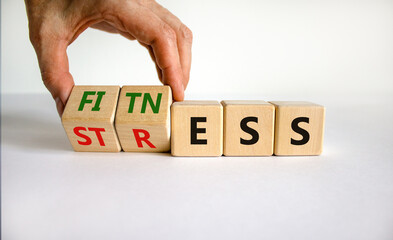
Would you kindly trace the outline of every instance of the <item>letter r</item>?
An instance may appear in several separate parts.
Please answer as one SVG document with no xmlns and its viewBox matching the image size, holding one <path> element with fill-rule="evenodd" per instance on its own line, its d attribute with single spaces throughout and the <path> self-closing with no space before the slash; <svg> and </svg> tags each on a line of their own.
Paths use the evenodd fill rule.
<svg viewBox="0 0 393 240">
<path fill-rule="evenodd" d="M 133 134 L 134 132 L 135 139 L 139 148 L 143 148 L 143 146 L 142 141 L 143 141 L 151 148 L 157 148 L 148 140 L 150 137 L 150 136 L 149 132 L 143 129 L 133 129 Z M 143 133 L 143 137 L 139 134 L 142 133 Z"/>
</svg>

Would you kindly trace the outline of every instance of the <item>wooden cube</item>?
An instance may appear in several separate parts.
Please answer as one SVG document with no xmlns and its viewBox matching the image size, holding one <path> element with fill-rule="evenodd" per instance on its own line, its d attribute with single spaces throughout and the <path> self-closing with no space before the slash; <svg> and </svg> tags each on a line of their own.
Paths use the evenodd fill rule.
<svg viewBox="0 0 393 240">
<path fill-rule="evenodd" d="M 275 109 L 273 105 L 263 101 L 249 101 L 222 101 L 224 113 L 224 155 L 229 156 L 268 156 L 273 154 L 274 124 L 274 117 Z"/>
<path fill-rule="evenodd" d="M 168 152 L 170 149 L 170 108 L 172 101 L 172 96 L 170 86 L 123 86 L 121 90 L 116 116 L 115 125 L 121 145 L 124 151 L 135 152 Z"/>
<path fill-rule="evenodd" d="M 271 104 L 275 105 L 276 110 L 275 131 L 275 136 L 274 155 L 318 155 L 322 154 L 325 116 L 325 109 L 323 106 L 308 102 L 275 101 Z"/>
<path fill-rule="evenodd" d="M 221 156 L 223 147 L 223 114 L 222 105 L 216 101 L 184 101 L 182 102 L 176 102 L 172 104 L 171 111 L 172 118 L 171 123 L 172 132 L 171 137 L 172 156 Z"/>
<path fill-rule="evenodd" d="M 62 116 L 62 120 L 63 126 L 72 145 L 75 151 L 119 152 L 121 149 L 114 127 L 114 119 L 120 87 L 118 86 L 74 86 Z"/>
</svg>

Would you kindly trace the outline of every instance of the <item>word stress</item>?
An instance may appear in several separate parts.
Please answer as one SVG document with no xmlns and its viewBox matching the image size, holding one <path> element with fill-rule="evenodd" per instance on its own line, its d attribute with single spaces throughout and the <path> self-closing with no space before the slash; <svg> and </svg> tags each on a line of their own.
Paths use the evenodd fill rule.
<svg viewBox="0 0 393 240">
<path fill-rule="evenodd" d="M 176 102 L 172 103 L 172 94 L 169 86 L 99 86 L 74 86 L 62 116 L 62 123 L 72 146 L 75 151 L 92 152 L 118 152 L 122 150 L 126 152 L 170 152 L 174 156 L 262 156 L 318 155 L 322 154 L 325 116 L 325 107 L 310 102 L 288 101 L 274 101 L 268 102 L 257 100 L 191 101 Z"/>
</svg>

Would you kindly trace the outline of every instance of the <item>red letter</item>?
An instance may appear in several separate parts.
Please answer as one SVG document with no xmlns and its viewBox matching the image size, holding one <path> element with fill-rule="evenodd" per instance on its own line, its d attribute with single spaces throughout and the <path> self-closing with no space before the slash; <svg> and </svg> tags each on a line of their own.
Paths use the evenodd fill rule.
<svg viewBox="0 0 393 240">
<path fill-rule="evenodd" d="M 142 141 L 143 141 L 151 148 L 157 148 L 148 140 L 150 137 L 150 135 L 148 131 L 141 129 L 133 129 L 133 131 L 137 144 L 139 148 L 143 148 Z M 139 133 L 143 133 L 144 135 L 142 138 Z"/>
<path fill-rule="evenodd" d="M 85 142 L 79 141 L 80 140 L 76 141 L 81 145 L 90 145 L 92 143 L 91 139 L 87 136 L 83 134 L 82 134 L 78 131 L 84 130 L 82 131 L 86 131 L 86 128 L 82 127 L 75 127 L 73 131 L 74 131 L 74 132 L 77 136 L 82 138 L 86 140 Z"/>
<path fill-rule="evenodd" d="M 100 132 L 105 132 L 105 129 L 103 128 L 88 128 L 89 131 L 93 131 L 95 132 L 100 145 L 101 146 L 105 146 L 105 144 L 102 137 Z"/>
</svg>

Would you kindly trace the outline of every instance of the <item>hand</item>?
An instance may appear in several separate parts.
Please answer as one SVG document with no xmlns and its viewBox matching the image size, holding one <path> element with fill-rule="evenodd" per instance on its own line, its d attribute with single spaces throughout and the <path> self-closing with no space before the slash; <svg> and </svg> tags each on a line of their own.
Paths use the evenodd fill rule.
<svg viewBox="0 0 393 240">
<path fill-rule="evenodd" d="M 168 85 L 172 88 L 174 100 L 180 101 L 184 99 L 184 90 L 188 84 L 191 64 L 192 33 L 179 19 L 153 0 L 29 0 L 25 0 L 29 24 L 30 40 L 36 51 L 43 82 L 55 100 L 58 112 L 61 117 L 74 83 L 73 78 L 69 71 L 68 59 L 66 49 L 86 28 L 91 27 L 114 33 L 118 33 L 131 40 L 136 40 L 147 49 L 156 65 L 158 76 L 162 83 Z"/>
</svg>

